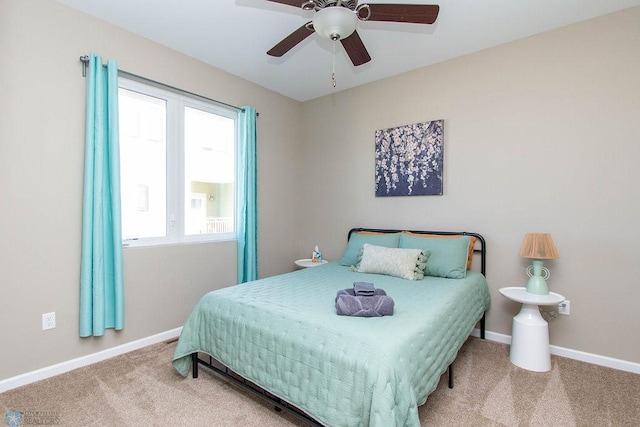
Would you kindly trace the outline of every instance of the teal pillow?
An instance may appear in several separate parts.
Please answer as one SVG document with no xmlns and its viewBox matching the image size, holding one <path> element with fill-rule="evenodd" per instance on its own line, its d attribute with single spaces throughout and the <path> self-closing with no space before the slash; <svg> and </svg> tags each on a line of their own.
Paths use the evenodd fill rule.
<svg viewBox="0 0 640 427">
<path fill-rule="evenodd" d="M 358 257 L 364 244 L 367 243 L 379 246 L 394 248 L 398 248 L 400 239 L 400 233 L 394 233 L 374 234 L 353 232 L 351 235 L 342 258 L 339 264 L 346 266 L 355 266 L 358 262 Z"/>
<path fill-rule="evenodd" d="M 428 259 L 425 271 L 425 276 L 433 276 L 447 278 L 465 278 L 470 240 L 469 236 L 464 236 L 460 238 L 440 238 L 420 237 L 413 235 L 403 234 L 400 238 L 399 247 L 426 250 L 430 251 L 430 255 Z"/>
</svg>

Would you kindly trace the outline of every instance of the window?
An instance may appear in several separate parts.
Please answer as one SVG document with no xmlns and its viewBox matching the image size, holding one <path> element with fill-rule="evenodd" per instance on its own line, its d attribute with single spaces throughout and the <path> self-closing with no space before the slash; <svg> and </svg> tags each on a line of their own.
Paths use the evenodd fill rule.
<svg viewBox="0 0 640 427">
<path fill-rule="evenodd" d="M 237 112 L 200 99 L 164 90 L 135 81 L 119 78 L 119 107 L 122 221 L 122 236 L 125 244 L 135 246 L 219 240 L 235 238 L 236 224 L 236 158 Z"/>
</svg>

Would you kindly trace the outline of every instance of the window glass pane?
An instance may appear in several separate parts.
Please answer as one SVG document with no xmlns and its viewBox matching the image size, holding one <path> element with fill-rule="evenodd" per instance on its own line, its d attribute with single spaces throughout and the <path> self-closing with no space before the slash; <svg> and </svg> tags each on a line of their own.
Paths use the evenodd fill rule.
<svg viewBox="0 0 640 427">
<path fill-rule="evenodd" d="M 122 236 L 127 239 L 166 236 L 166 101 L 161 99 L 120 88 L 119 93 L 120 154 L 121 170 Z"/>
<path fill-rule="evenodd" d="M 185 235 L 228 233 L 235 232 L 234 215 L 235 193 L 235 120 L 192 107 L 184 107 L 185 195 Z"/>
</svg>

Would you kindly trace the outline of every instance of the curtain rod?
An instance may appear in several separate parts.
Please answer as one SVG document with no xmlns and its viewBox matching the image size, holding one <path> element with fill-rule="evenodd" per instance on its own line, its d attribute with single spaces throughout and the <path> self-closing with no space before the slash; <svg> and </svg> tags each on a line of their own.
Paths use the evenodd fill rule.
<svg viewBox="0 0 640 427">
<path fill-rule="evenodd" d="M 122 74 L 128 77 L 148 83 L 176 92 L 196 97 L 224 106 L 239 110 L 244 111 L 244 108 L 229 104 L 191 92 L 160 82 L 141 76 L 122 70 L 118 69 L 118 75 Z M 88 55 L 84 55 L 79 58 L 82 63 L 82 76 L 86 77 L 88 67 L 90 58 Z M 258 111 L 255 116 L 259 116 Z"/>
</svg>

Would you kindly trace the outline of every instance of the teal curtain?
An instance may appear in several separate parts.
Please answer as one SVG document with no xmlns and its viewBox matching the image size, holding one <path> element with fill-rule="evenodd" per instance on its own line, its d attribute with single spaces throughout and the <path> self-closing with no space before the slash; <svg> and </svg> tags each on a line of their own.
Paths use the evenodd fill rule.
<svg viewBox="0 0 640 427">
<path fill-rule="evenodd" d="M 238 120 L 238 154 L 239 158 L 238 189 L 238 214 L 237 229 L 238 235 L 237 276 L 238 284 L 258 279 L 257 238 L 257 149 L 256 118 L 257 114 L 255 108 L 250 106 L 245 106 L 240 109 Z"/>
<path fill-rule="evenodd" d="M 106 328 L 122 329 L 124 325 L 124 311 L 120 195 L 120 178 L 118 115 L 118 79 L 117 62 L 109 60 L 106 67 L 102 65 L 102 58 L 92 53 L 88 67 L 87 82 L 86 126 L 82 243 L 80 289 L 80 337 L 103 336 Z"/>
</svg>

